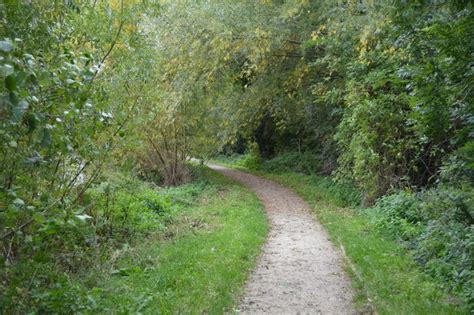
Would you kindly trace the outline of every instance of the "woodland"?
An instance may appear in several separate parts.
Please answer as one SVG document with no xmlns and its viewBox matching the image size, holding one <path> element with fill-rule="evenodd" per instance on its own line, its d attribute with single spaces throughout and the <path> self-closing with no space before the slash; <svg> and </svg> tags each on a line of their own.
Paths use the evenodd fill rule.
<svg viewBox="0 0 474 315">
<path fill-rule="evenodd" d="M 258 199 L 242 187 L 213 173 L 196 159 L 225 164 L 280 181 L 308 198 L 335 205 L 329 216 L 340 226 L 327 229 L 340 237 L 352 261 L 360 271 L 357 291 L 361 313 L 394 314 L 402 298 L 414 307 L 406 314 L 429 314 L 441 304 L 440 313 L 469 314 L 474 309 L 474 30 L 473 1 L 466 0 L 89 0 L 0 0 L 0 314 L 129 313 L 223 313 L 232 307 L 265 238 L 266 224 Z M 387 256 L 403 259 L 398 272 L 408 275 L 403 283 L 390 283 Z M 394 252 L 386 255 L 366 252 L 372 238 L 389 243 Z M 193 255 L 202 245 L 216 250 L 216 257 Z M 188 272 L 190 264 L 210 268 L 194 274 Z M 360 243 L 350 233 L 360 227 Z M 226 211 L 237 207 L 243 218 Z"/>
</svg>

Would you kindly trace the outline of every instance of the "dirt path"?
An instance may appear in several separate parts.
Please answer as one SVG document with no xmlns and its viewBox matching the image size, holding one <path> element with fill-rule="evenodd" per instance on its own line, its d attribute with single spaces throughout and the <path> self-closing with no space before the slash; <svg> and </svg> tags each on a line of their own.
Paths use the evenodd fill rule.
<svg viewBox="0 0 474 315">
<path fill-rule="evenodd" d="M 309 211 L 309 206 L 292 191 L 272 181 L 242 172 L 215 165 L 208 165 L 213 169 L 222 173 L 246 185 L 257 194 L 264 204 L 270 224 L 268 239 L 256 268 L 252 273 L 246 285 L 244 296 L 240 303 L 239 308 L 240 313 L 248 314 L 356 314 L 352 304 L 351 283 L 342 268 L 342 255 L 330 242 L 326 233 L 318 223 L 314 221 Z"/>
</svg>

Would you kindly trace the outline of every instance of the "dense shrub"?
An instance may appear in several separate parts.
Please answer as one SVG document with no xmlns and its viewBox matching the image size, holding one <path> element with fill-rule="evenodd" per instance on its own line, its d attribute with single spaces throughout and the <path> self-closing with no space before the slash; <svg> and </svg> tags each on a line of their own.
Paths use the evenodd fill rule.
<svg viewBox="0 0 474 315">
<path fill-rule="evenodd" d="M 375 206 L 366 210 L 375 226 L 380 230 L 401 241 L 412 253 L 424 270 L 440 281 L 447 290 L 459 295 L 463 298 L 472 306 L 474 302 L 474 273 L 472 267 L 474 263 L 474 195 L 473 191 L 464 191 L 457 189 L 445 187 L 441 187 L 421 192 L 417 194 L 409 192 L 401 192 L 381 198 Z"/>
<path fill-rule="evenodd" d="M 372 208 L 367 212 L 372 215 L 373 222 L 378 229 L 383 230 L 395 237 L 401 238 L 403 240 L 412 240 L 419 235 L 423 224 L 418 208 L 419 200 L 415 194 L 408 192 L 402 191 L 396 194 L 387 196 L 378 201 L 375 207 Z"/>
<path fill-rule="evenodd" d="M 353 186 L 348 184 L 343 184 L 336 181 L 332 178 L 328 177 L 324 177 L 313 175 L 311 178 L 312 184 L 316 185 L 320 193 L 324 194 L 325 198 L 332 201 L 336 205 L 343 207 L 352 207 L 356 208 L 360 206 L 361 196 L 360 192 Z"/>
<path fill-rule="evenodd" d="M 251 152 L 242 156 L 237 160 L 236 160 L 235 164 L 240 167 L 243 167 L 248 169 L 255 170 L 259 169 L 261 167 L 261 163 L 262 161 L 259 154 L 255 152 Z"/>
<path fill-rule="evenodd" d="M 292 171 L 300 173 L 308 174 L 312 174 L 316 173 L 320 170 L 321 164 L 321 160 L 311 152 L 305 152 L 301 153 L 297 152 L 287 152 L 280 154 L 273 158 L 265 161 L 262 165 L 262 169 L 272 172 L 287 172 Z"/>
</svg>

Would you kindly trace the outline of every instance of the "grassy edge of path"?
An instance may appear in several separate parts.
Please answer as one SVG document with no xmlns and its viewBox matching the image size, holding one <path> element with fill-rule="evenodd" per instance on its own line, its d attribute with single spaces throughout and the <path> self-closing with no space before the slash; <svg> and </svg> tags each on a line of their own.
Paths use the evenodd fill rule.
<svg viewBox="0 0 474 315">
<path fill-rule="evenodd" d="M 204 175 L 211 183 L 219 186 L 215 193 L 204 196 L 197 206 L 193 206 L 184 210 L 164 234 L 159 234 L 145 240 L 140 244 L 130 249 L 116 261 L 117 274 L 104 278 L 97 290 L 100 297 L 97 301 L 102 312 L 122 313 L 173 314 L 194 314 L 199 313 L 220 314 L 233 309 L 242 293 L 243 285 L 259 254 L 267 232 L 267 224 L 262 205 L 256 196 L 241 185 L 207 168 Z"/>
<path fill-rule="evenodd" d="M 380 314 L 468 314 L 461 306 L 451 303 L 449 297 L 441 291 L 433 280 L 421 271 L 407 251 L 394 241 L 376 231 L 371 225 L 366 216 L 350 208 L 338 206 L 326 192 L 318 186 L 319 181 L 313 176 L 293 173 L 279 174 L 259 173 L 264 176 L 291 188 L 310 204 L 318 220 L 328 232 L 333 242 L 343 250 L 348 264 L 347 268 L 352 277 L 356 295 L 355 302 L 361 311 L 371 312 L 375 311 Z"/>
<path fill-rule="evenodd" d="M 310 205 L 316 218 L 325 228 L 334 244 L 342 250 L 345 256 L 346 268 L 352 279 L 354 290 L 356 307 L 362 313 L 393 314 L 469 314 L 468 310 L 442 291 L 434 280 L 420 270 L 416 263 L 407 250 L 393 240 L 374 229 L 369 220 L 363 213 L 349 207 L 341 206 L 335 196 L 324 186 L 325 180 L 317 176 L 291 172 L 279 174 L 249 169 L 217 160 L 213 162 L 255 174 L 275 181 L 292 189 Z"/>
</svg>

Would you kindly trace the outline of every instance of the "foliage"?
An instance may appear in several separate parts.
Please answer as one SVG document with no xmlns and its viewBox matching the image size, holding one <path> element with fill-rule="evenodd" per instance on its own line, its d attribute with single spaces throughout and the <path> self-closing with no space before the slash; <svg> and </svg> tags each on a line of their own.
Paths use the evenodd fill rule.
<svg viewBox="0 0 474 315">
<path fill-rule="evenodd" d="M 261 159 L 259 155 L 256 153 L 252 153 L 250 154 L 244 155 L 243 158 L 239 159 L 236 163 L 237 166 L 242 167 L 248 169 L 252 169 L 254 170 L 259 169 L 261 163 Z"/>
<path fill-rule="evenodd" d="M 104 169 L 121 164 L 121 160 L 109 158 L 116 155 L 131 124 L 132 114 L 139 104 L 139 84 L 129 82 L 139 71 L 130 71 L 130 59 L 144 38 L 138 31 L 138 18 L 147 8 L 137 1 L 96 1 L 92 2 L 58 1 L 53 2 L 5 1 L 0 4 L 0 118 L 1 159 L 0 178 L 0 246 L 2 257 L 0 265 L 1 309 L 14 309 L 21 313 L 31 310 L 61 312 L 69 303 L 71 312 L 83 310 L 81 304 L 87 296 L 80 292 L 81 286 L 71 281 L 71 277 L 98 261 L 101 251 L 107 253 L 124 238 L 141 233 L 150 228 L 153 222 L 162 222 L 163 218 L 140 206 L 140 201 L 151 197 L 147 196 L 135 200 L 137 190 L 115 194 L 119 188 L 100 180 Z M 126 226 L 127 218 L 136 219 L 137 226 Z M 163 200 L 150 200 L 159 205 Z M 107 198 L 102 200 L 101 188 Z M 129 184 L 141 186 L 132 180 Z"/>
<path fill-rule="evenodd" d="M 297 152 L 285 152 L 287 153 L 282 153 L 275 157 L 269 160 L 265 161 L 262 167 L 263 170 L 273 172 L 289 172 L 291 171 L 308 174 L 312 174 L 317 173 L 320 169 L 320 160 L 315 157 L 313 153 L 309 152 L 305 152 L 301 153 Z"/>
<path fill-rule="evenodd" d="M 401 240 L 427 272 L 437 279 L 441 280 L 446 290 L 457 293 L 463 297 L 472 308 L 473 300 L 472 282 L 474 278 L 471 268 L 474 256 L 473 239 L 474 235 L 472 229 L 474 221 L 473 193 L 446 187 L 434 188 L 418 194 L 403 192 L 385 197 L 378 201 L 375 207 L 365 210 L 372 216 L 375 226 L 384 233 Z"/>
<path fill-rule="evenodd" d="M 243 82 L 222 81 L 215 92 L 210 86 L 209 94 L 230 90 L 236 92 L 226 97 L 235 99 L 233 106 L 217 101 L 209 108 L 231 114 L 224 117 L 218 134 L 235 134 L 226 142 L 231 144 L 241 137 L 256 143 L 261 157 L 267 159 L 288 151 L 309 152 L 317 160 L 312 168 L 325 175 L 335 172 L 339 180 L 353 182 L 363 191 L 363 204 L 370 205 L 381 195 L 394 190 L 408 188 L 418 189 L 434 185 L 439 178 L 441 169 L 452 161 L 470 159 L 461 151 L 469 149 L 473 134 L 471 88 L 473 80 L 470 57 L 472 53 L 472 4 L 468 2 L 407 3 L 403 1 L 315 2 L 294 1 L 283 5 L 272 4 L 262 5 L 261 18 L 270 12 L 277 17 L 263 27 L 256 23 L 266 37 L 274 37 L 270 43 L 262 39 L 261 45 L 269 45 L 259 59 L 250 58 L 239 68 L 244 79 L 244 89 L 236 89 Z M 242 37 L 250 36 L 241 29 Z"/>
<path fill-rule="evenodd" d="M 390 189 L 411 186 L 423 186 L 434 182 L 446 154 L 455 154 L 455 150 L 467 142 L 472 125 L 468 120 L 470 115 L 468 86 L 473 76 L 464 70 L 469 68 L 469 61 L 464 57 L 469 55 L 468 33 L 472 20 L 469 5 L 460 7 L 444 1 L 440 6 L 430 5 L 423 7 L 395 3 L 392 17 L 387 16 L 373 20 L 363 30 L 358 43 L 354 45 L 354 58 L 346 66 L 351 69 L 348 75 L 346 100 L 347 106 L 336 136 L 345 149 L 340 159 L 342 173 L 349 172 L 366 191 L 368 202 Z M 448 36 L 441 30 L 451 28 L 456 35 Z M 367 5 L 366 9 L 377 15 L 378 10 Z"/>
<path fill-rule="evenodd" d="M 126 269 L 116 267 L 116 261 L 135 246 L 145 241 L 150 243 L 158 235 L 167 235 L 180 220 L 182 215 L 187 216 L 189 210 L 201 204 L 201 200 L 216 194 L 217 188 L 214 178 L 199 169 L 200 176 L 191 184 L 176 188 L 160 188 L 150 184 L 130 179 L 120 174 L 110 174 L 101 178 L 99 183 L 95 184 L 84 198 L 91 198 L 95 204 L 74 223 L 51 226 L 27 242 L 36 250 L 33 255 L 16 261 L 14 265 L 2 265 L 2 276 L 9 282 L 2 282 L 2 295 L 0 299 L 0 309 L 13 312 L 34 311 L 51 313 L 97 311 L 102 309 L 99 300 L 104 293 L 98 286 L 100 280 L 106 281 L 110 276 L 119 273 L 123 275 L 135 272 L 133 266 Z M 43 241 L 47 236 L 51 242 Z M 51 233 L 53 226 L 55 231 Z"/>
</svg>

